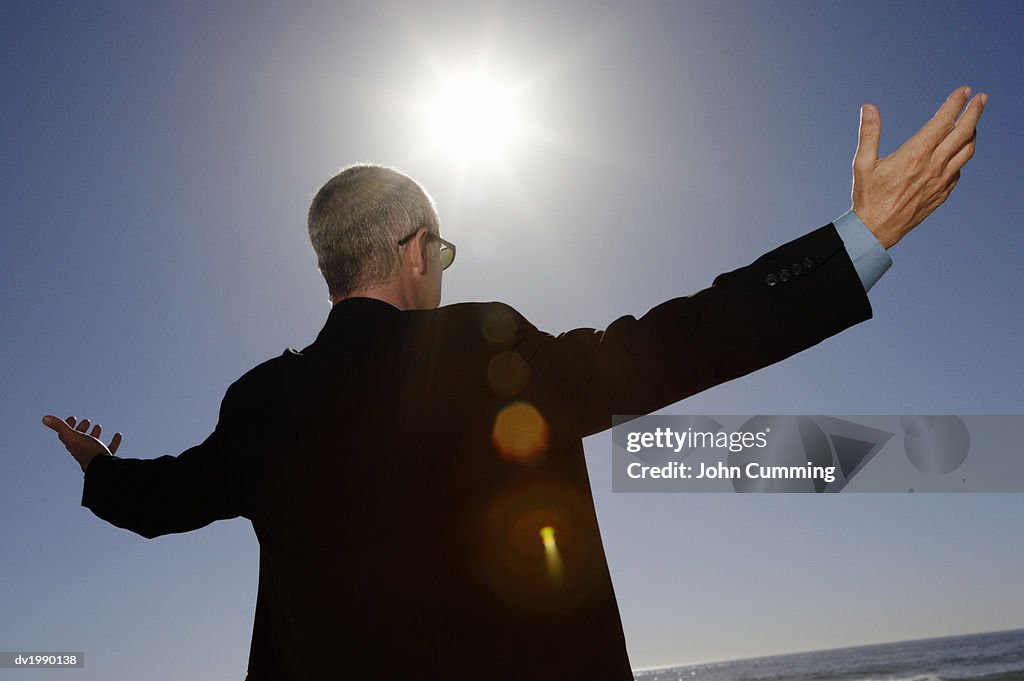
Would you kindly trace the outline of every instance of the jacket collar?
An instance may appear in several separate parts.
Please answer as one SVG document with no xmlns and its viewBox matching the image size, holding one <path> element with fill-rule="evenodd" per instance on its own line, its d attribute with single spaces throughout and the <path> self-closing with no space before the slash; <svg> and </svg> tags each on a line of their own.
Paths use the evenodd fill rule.
<svg viewBox="0 0 1024 681">
<path fill-rule="evenodd" d="M 346 319 L 355 317 L 376 316 L 402 311 L 397 306 L 382 300 L 365 297 L 356 297 L 342 300 L 334 304 L 329 314 L 327 324 L 331 324 L 334 319 Z"/>
<path fill-rule="evenodd" d="M 331 334 L 332 330 L 345 326 L 352 320 L 384 317 L 399 313 L 401 309 L 387 302 L 377 299 L 361 297 L 355 297 L 342 300 L 334 304 L 322 329 L 315 340 L 315 345 Z"/>
</svg>

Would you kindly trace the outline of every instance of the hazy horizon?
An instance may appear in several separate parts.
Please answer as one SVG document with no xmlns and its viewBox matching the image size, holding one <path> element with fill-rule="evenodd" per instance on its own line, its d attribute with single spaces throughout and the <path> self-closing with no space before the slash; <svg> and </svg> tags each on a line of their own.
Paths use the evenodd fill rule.
<svg viewBox="0 0 1024 681">
<path fill-rule="evenodd" d="M 967 632 L 942 636 L 880 641 L 835 647 L 791 650 L 781 652 L 743 657 L 700 661 L 641 668 L 634 666 L 632 671 L 640 672 L 679 667 L 733 662 L 770 657 L 778 657 L 806 653 L 839 650 L 845 650 L 891 644 L 897 644 L 945 639 L 979 635 L 1007 633 L 1018 631 L 1024 632 L 1024 627 L 1020 628 L 1002 629 L 988 631 Z"/>
</svg>

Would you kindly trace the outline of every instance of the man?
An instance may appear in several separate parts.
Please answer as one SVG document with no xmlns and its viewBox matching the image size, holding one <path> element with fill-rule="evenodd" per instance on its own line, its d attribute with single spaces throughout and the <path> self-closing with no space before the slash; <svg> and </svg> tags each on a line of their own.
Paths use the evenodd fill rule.
<svg viewBox="0 0 1024 681">
<path fill-rule="evenodd" d="M 537 330 L 514 309 L 499 303 L 439 306 L 443 270 L 454 260 L 455 248 L 441 237 L 434 205 L 419 185 L 396 171 L 376 166 L 352 166 L 327 182 L 311 203 L 308 231 L 334 305 L 316 341 L 299 353 L 291 350 L 252 369 L 227 390 L 216 429 L 203 443 L 177 456 L 143 460 L 113 457 L 122 439 L 117 433 L 107 449 L 88 420 L 44 418 L 86 472 L 82 504 L 110 523 L 149 537 L 195 529 L 221 518 L 250 518 L 260 543 L 260 576 L 248 679 L 632 679 L 621 624 L 600 536 L 580 439 L 610 427 L 612 414 L 646 414 L 714 385 L 780 360 L 871 316 L 866 292 L 890 263 L 884 253 L 946 200 L 975 148 L 975 128 L 987 97 L 976 96 L 959 117 L 971 91 L 957 88 L 923 129 L 889 157 L 877 159 L 880 117 L 874 106 L 863 106 L 850 213 L 767 254 L 749 266 L 721 275 L 704 291 L 658 305 L 641 318 L 621 317 L 602 332 L 580 328 L 555 337 Z"/>
</svg>

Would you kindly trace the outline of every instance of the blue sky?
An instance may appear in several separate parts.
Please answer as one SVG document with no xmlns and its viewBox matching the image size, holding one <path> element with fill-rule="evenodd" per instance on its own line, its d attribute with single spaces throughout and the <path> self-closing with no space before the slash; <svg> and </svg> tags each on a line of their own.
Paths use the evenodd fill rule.
<svg viewBox="0 0 1024 681">
<path fill-rule="evenodd" d="M 953 88 L 964 83 L 991 96 L 979 130 L 978 151 L 948 203 L 892 250 L 893 267 L 870 294 L 875 317 L 799 356 L 666 409 L 666 413 L 1024 414 L 1020 272 L 1022 174 L 1022 6 L 1018 3 L 738 2 L 620 3 L 68 3 L 5 5 L 0 20 L 4 102 L 2 118 L 3 320 L 2 402 L 7 440 L 0 466 L 2 565 L 0 650 L 85 650 L 87 678 L 244 678 L 256 591 L 258 544 L 243 519 L 149 541 L 105 524 L 81 506 L 81 472 L 38 421 L 44 413 L 85 415 L 126 434 L 121 456 L 173 455 L 206 438 L 226 386 L 256 363 L 313 339 L 330 308 L 305 232 L 305 212 L 315 190 L 338 169 L 357 160 L 394 165 L 422 182 L 438 202 L 444 235 L 460 246 L 457 265 L 445 275 L 444 301 L 505 300 L 547 331 L 598 326 L 708 285 L 715 276 L 831 220 L 847 210 L 860 104 L 876 103 L 884 121 L 880 153 L 891 153 L 926 121 Z M 1024 626 L 1022 495 L 612 495 L 607 434 L 586 441 L 596 503 L 634 667 L 638 668 Z M 482 63 L 517 88 L 532 128 L 503 158 L 474 164 L 424 144 L 417 111 L 443 71 Z"/>
</svg>

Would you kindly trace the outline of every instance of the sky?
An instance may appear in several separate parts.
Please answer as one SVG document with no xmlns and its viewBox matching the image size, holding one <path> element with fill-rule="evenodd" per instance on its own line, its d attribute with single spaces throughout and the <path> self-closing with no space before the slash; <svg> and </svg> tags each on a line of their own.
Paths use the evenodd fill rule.
<svg viewBox="0 0 1024 681">
<path fill-rule="evenodd" d="M 947 203 L 891 251 L 893 266 L 869 294 L 875 317 L 800 355 L 667 408 L 673 414 L 1023 414 L 1024 328 L 1019 270 L 1024 94 L 1020 35 L 1024 6 L 1016 2 L 620 2 L 492 3 L 47 2 L 2 5 L 0 23 L 4 102 L 0 116 L 0 213 L 4 227 L 0 392 L 5 438 L 0 465 L 0 600 L 0 650 L 85 651 L 87 664 L 74 678 L 244 679 L 256 596 L 258 543 L 244 518 L 150 541 L 110 526 L 80 506 L 83 473 L 39 420 L 46 413 L 87 417 L 126 434 L 119 456 L 148 458 L 181 452 L 211 432 L 225 387 L 257 363 L 314 339 L 330 308 L 306 234 L 305 214 L 315 190 L 340 168 L 359 160 L 395 166 L 422 182 L 437 202 L 444 236 L 460 246 L 455 266 L 445 273 L 444 302 L 503 300 L 548 332 L 596 326 L 708 286 L 717 274 L 749 263 L 765 251 L 830 222 L 847 210 L 860 104 L 875 103 L 882 115 L 881 154 L 895 152 L 960 84 L 990 94 L 975 155 Z M 610 437 L 603 433 L 585 441 L 593 491 L 632 664 L 642 668 L 1024 627 L 1024 494 L 693 495 L 611 493 Z M 513 142 L 487 149 L 454 148 L 424 121 L 451 74 L 486 72 L 521 113 Z M 37 671 L 33 679 L 69 678 L 68 672 Z"/>
</svg>

